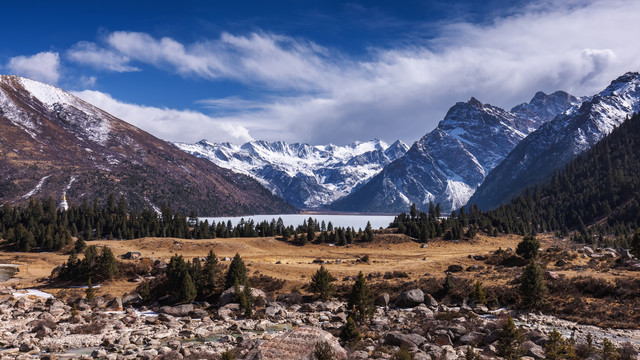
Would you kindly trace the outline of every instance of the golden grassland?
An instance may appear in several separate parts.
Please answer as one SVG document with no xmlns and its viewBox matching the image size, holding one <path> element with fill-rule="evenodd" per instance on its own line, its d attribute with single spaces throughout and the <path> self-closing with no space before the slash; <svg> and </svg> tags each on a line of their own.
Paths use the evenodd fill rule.
<svg viewBox="0 0 640 360">
<path fill-rule="evenodd" d="M 130 251 L 140 252 L 143 257 L 168 261 L 174 254 L 181 254 L 187 259 L 206 256 L 211 249 L 221 259 L 239 254 L 243 257 L 251 275 L 262 274 L 287 281 L 284 291 L 302 287 L 320 266 L 312 262 L 317 259 L 324 260 L 329 271 L 338 279 L 356 275 L 361 271 L 366 274 L 377 272 L 381 273 L 397 271 L 407 273 L 409 277 L 405 281 L 416 280 L 424 276 L 444 277 L 448 265 L 457 264 L 466 267 L 475 264 L 486 265 L 469 257 L 469 255 L 488 255 L 499 248 L 515 248 L 521 237 L 513 235 L 496 237 L 480 235 L 471 241 L 454 242 L 446 241 L 433 241 L 425 248 L 402 235 L 392 234 L 377 234 L 374 242 L 343 247 L 311 244 L 303 246 L 295 246 L 275 238 L 236 238 L 201 240 L 192 240 L 168 238 L 146 238 L 122 241 L 106 240 L 91 241 L 89 245 L 108 246 L 117 257 Z M 68 253 L 28 253 L 0 252 L 0 263 L 18 264 L 20 270 L 9 283 L 19 288 L 34 287 L 57 294 L 67 290 L 48 280 L 52 270 L 66 261 Z M 460 272 L 457 276 L 480 280 L 488 284 L 504 284 L 512 279 L 499 272 L 489 270 L 477 272 Z M 97 293 L 119 295 L 134 290 L 137 284 L 123 279 L 102 285 Z M 640 277 L 638 273 L 623 271 L 590 272 L 589 275 L 611 280 L 620 276 L 635 278 Z M 552 245 L 569 246 L 568 241 L 557 239 L 550 235 L 540 235 L 542 249 Z M 575 271 L 558 269 L 558 273 L 575 276 Z M 577 258 L 571 264 L 587 263 L 587 259 Z M 369 256 L 369 263 L 357 262 L 365 255 Z"/>
</svg>

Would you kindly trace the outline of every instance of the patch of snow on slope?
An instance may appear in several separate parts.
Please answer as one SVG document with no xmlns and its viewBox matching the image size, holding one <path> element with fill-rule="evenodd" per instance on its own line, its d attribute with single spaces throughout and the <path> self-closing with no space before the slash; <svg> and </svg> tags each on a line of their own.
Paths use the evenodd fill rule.
<svg viewBox="0 0 640 360">
<path fill-rule="evenodd" d="M 32 196 L 38 192 L 42 187 L 47 178 L 48 178 L 52 175 L 47 175 L 42 178 L 36 186 L 36 187 L 26 194 L 21 197 L 24 198 L 28 198 Z"/>
<path fill-rule="evenodd" d="M 471 197 L 475 191 L 475 188 L 470 186 L 463 182 L 458 181 L 448 180 L 447 183 L 446 193 L 448 197 L 452 202 L 452 208 L 457 209 L 466 204 Z"/>
</svg>

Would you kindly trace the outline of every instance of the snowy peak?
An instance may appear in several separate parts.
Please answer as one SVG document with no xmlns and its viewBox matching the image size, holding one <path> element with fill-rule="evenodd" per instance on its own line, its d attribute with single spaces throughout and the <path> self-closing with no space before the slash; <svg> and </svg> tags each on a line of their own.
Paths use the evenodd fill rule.
<svg viewBox="0 0 640 360">
<path fill-rule="evenodd" d="M 404 155 L 385 167 L 381 173 L 346 197 L 338 200 L 331 205 L 333 210 L 354 211 L 387 212 L 406 211 L 413 202 L 422 210 L 427 210 L 430 202 L 441 203 L 444 211 L 450 211 L 464 205 L 492 169 L 499 164 L 518 143 L 548 119 L 568 109 L 578 99 L 560 91 L 548 96 L 541 92 L 535 95 L 530 103 L 521 104 L 512 111 L 507 111 L 498 107 L 483 103 L 474 97 L 466 102 L 459 102 L 451 107 L 444 118 L 433 131 L 427 134 L 414 144 Z"/>
<path fill-rule="evenodd" d="M 382 170 L 383 167 L 403 155 L 408 149 L 407 145 L 398 140 L 390 146 L 380 138 L 363 142 L 356 142 L 344 146 L 330 145 L 313 145 L 298 143 L 251 141 L 240 146 L 227 143 L 217 144 L 203 140 L 194 144 L 175 143 L 175 145 L 184 151 L 209 160 L 222 167 L 241 173 L 250 175 L 272 191 L 298 207 L 315 208 L 325 205 L 349 193 L 355 188 Z"/>
<path fill-rule="evenodd" d="M 546 123 L 520 143 L 492 172 L 470 200 L 484 209 L 494 208 L 518 194 L 527 187 L 547 179 L 557 169 L 578 155 L 591 147 L 618 126 L 628 117 L 640 110 L 640 74 L 631 72 L 616 79 L 602 92 L 575 104 L 570 108 L 556 116 L 553 120 Z"/>
</svg>

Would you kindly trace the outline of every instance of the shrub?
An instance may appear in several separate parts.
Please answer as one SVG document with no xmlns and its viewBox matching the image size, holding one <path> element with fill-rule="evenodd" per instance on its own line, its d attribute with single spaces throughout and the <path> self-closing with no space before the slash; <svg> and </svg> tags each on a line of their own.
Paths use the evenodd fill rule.
<svg viewBox="0 0 640 360">
<path fill-rule="evenodd" d="M 346 323 L 341 329 L 340 338 L 345 344 L 357 342 L 361 339 L 361 335 L 359 331 L 356 323 L 353 318 L 349 316 Z"/>
<path fill-rule="evenodd" d="M 601 359 L 604 360 L 618 360 L 619 356 L 618 352 L 615 346 L 609 339 L 605 338 L 604 337 L 602 346 Z"/>
<path fill-rule="evenodd" d="M 313 354 L 316 359 L 319 360 L 332 360 L 334 355 L 334 351 L 329 343 L 325 341 L 321 341 L 316 343 Z"/>
<path fill-rule="evenodd" d="M 410 353 L 406 345 L 404 344 L 403 343 L 400 347 L 400 349 L 396 352 L 392 358 L 392 360 L 413 360 L 413 354 Z"/>
<path fill-rule="evenodd" d="M 471 294 L 471 298 L 478 304 L 486 304 L 487 300 L 486 299 L 486 294 L 482 287 L 482 283 L 480 281 L 476 281 L 474 288 Z"/>
<path fill-rule="evenodd" d="M 221 360 L 234 360 L 234 357 L 231 351 L 226 351 L 221 354 Z"/>
<path fill-rule="evenodd" d="M 85 290 L 86 298 L 90 303 L 94 298 L 95 296 L 95 291 L 92 285 L 91 278 L 89 277 L 87 284 L 87 289 Z"/>
<path fill-rule="evenodd" d="M 537 257 L 540 246 L 540 242 L 533 236 L 525 236 L 521 242 L 517 245 L 516 252 L 519 255 L 528 260 L 533 259 Z"/>
</svg>

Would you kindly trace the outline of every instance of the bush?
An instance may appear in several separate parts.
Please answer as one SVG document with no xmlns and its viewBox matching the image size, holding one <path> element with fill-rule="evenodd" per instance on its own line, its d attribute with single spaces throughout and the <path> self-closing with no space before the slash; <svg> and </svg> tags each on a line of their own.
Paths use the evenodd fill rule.
<svg viewBox="0 0 640 360">
<path fill-rule="evenodd" d="M 482 287 L 482 283 L 480 281 L 476 281 L 474 288 L 471 294 L 471 298 L 478 304 L 486 304 L 487 300 L 486 298 L 486 294 Z"/>
<path fill-rule="evenodd" d="M 316 359 L 319 360 L 332 360 L 334 355 L 334 351 L 329 343 L 325 341 L 321 341 L 316 343 L 313 354 Z"/>
<path fill-rule="evenodd" d="M 516 252 L 519 255 L 528 260 L 533 259 L 537 257 L 540 246 L 540 242 L 533 236 L 525 236 L 521 242 L 517 245 Z"/>
<path fill-rule="evenodd" d="M 346 323 L 341 329 L 340 335 L 340 339 L 346 344 L 357 342 L 361 339 L 361 335 L 359 331 L 356 323 L 353 318 L 349 316 Z"/>
<path fill-rule="evenodd" d="M 221 360 L 234 360 L 234 357 L 231 351 L 226 351 L 221 354 Z"/>
<path fill-rule="evenodd" d="M 413 354 L 410 353 L 406 345 L 402 344 L 399 349 L 394 355 L 391 360 L 413 360 Z"/>
</svg>

